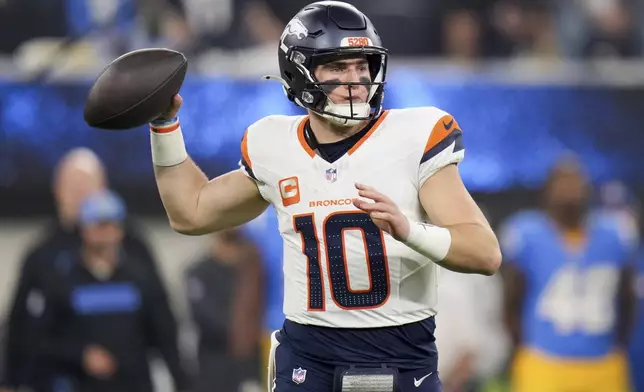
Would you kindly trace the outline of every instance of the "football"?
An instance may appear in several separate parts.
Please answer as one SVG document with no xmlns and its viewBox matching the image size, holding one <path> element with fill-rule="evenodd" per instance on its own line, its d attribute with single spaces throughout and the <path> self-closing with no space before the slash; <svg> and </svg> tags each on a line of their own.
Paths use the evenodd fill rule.
<svg viewBox="0 0 644 392">
<path fill-rule="evenodd" d="M 84 110 L 84 118 L 87 124 L 92 127 L 109 130 L 125 130 L 135 128 L 147 124 L 156 118 L 169 108 L 173 96 L 178 93 L 184 81 L 187 69 L 187 59 L 182 53 L 167 49 L 161 49 L 154 48 L 133 51 L 123 55 L 110 63 L 97 78 L 93 84 L 86 99 Z"/>
</svg>

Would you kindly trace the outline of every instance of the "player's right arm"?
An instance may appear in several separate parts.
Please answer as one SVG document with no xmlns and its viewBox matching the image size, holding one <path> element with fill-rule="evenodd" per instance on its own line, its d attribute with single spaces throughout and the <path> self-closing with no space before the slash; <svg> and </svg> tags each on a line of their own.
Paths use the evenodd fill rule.
<svg viewBox="0 0 644 392">
<path fill-rule="evenodd" d="M 171 228 L 180 233 L 190 235 L 201 235 L 236 226 L 248 222 L 261 214 L 268 207 L 268 202 L 263 199 L 255 182 L 239 169 L 209 180 L 207 177 L 187 154 L 178 120 L 176 116 L 182 103 L 182 98 L 178 95 L 174 98 L 172 106 L 164 118 L 177 119 L 173 121 L 157 122 L 152 124 L 151 139 L 154 168 L 157 185 Z"/>
</svg>

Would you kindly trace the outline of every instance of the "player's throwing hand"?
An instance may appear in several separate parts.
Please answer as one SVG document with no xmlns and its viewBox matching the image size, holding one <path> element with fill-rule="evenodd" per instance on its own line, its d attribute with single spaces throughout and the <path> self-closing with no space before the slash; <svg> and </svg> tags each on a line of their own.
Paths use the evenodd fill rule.
<svg viewBox="0 0 644 392">
<path fill-rule="evenodd" d="M 357 183 L 355 185 L 359 192 L 359 196 L 373 200 L 375 202 L 370 202 L 356 198 L 353 202 L 356 207 L 369 214 L 374 223 L 381 229 L 392 235 L 396 240 L 403 241 L 409 236 L 410 229 L 410 225 L 408 220 L 395 203 L 389 198 L 383 194 L 377 191 L 372 187 Z"/>
<path fill-rule="evenodd" d="M 164 119 L 165 120 L 170 120 L 177 116 L 178 112 L 181 107 L 183 103 L 183 98 L 178 94 L 176 94 L 173 98 L 170 106 L 165 113 L 164 113 L 160 116 L 158 120 Z"/>
</svg>

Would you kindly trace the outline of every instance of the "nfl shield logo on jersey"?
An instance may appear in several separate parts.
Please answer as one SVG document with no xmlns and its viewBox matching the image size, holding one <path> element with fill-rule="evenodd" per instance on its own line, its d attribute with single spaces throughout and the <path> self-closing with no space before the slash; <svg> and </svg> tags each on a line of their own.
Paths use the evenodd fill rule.
<svg viewBox="0 0 644 392">
<path fill-rule="evenodd" d="M 293 369 L 292 378 L 293 382 L 297 383 L 295 384 L 300 384 L 304 382 L 306 378 L 306 374 L 307 370 L 303 369 L 300 367 L 301 368 Z"/>
<path fill-rule="evenodd" d="M 325 173 L 326 180 L 332 183 L 336 181 L 337 179 L 337 169 L 331 168 L 332 169 L 327 169 Z"/>
</svg>

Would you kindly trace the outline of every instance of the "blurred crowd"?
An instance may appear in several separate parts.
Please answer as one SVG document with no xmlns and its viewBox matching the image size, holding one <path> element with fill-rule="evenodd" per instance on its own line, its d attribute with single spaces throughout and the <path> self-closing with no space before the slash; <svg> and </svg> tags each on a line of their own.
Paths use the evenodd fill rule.
<svg viewBox="0 0 644 392">
<path fill-rule="evenodd" d="M 0 53 L 5 55 L 4 67 L 34 68 L 64 60 L 66 67 L 81 69 L 101 66 L 121 54 L 134 49 L 153 46 L 169 47 L 182 51 L 192 57 L 219 55 L 223 53 L 246 53 L 245 60 L 251 61 L 253 53 L 273 53 L 284 24 L 309 0 L 3 0 L 0 4 Z M 527 57 L 550 59 L 637 58 L 644 54 L 644 3 L 637 0 L 398 0 L 353 0 L 353 4 L 364 11 L 378 27 L 386 45 L 394 56 L 409 58 L 428 57 L 457 60 L 467 62 L 483 59 Z"/>
<path fill-rule="evenodd" d="M 180 294 L 189 305 L 192 322 L 198 332 L 197 350 L 192 351 L 181 345 L 181 326 L 172 307 L 166 283 L 143 231 L 133 223 L 123 199 L 109 187 L 103 163 L 90 149 L 77 148 L 65 155 L 54 170 L 53 189 L 57 212 L 25 252 L 15 275 L 15 285 L 3 323 L 0 368 L 0 390 L 16 391 L 28 388 L 37 392 L 105 391 L 142 392 L 154 390 L 150 357 L 158 357 L 164 362 L 173 382 L 172 391 L 256 391 L 261 377 L 261 339 L 264 326 L 264 275 L 257 247 L 237 229 L 211 235 L 210 247 L 184 271 L 186 292 Z"/>
</svg>

